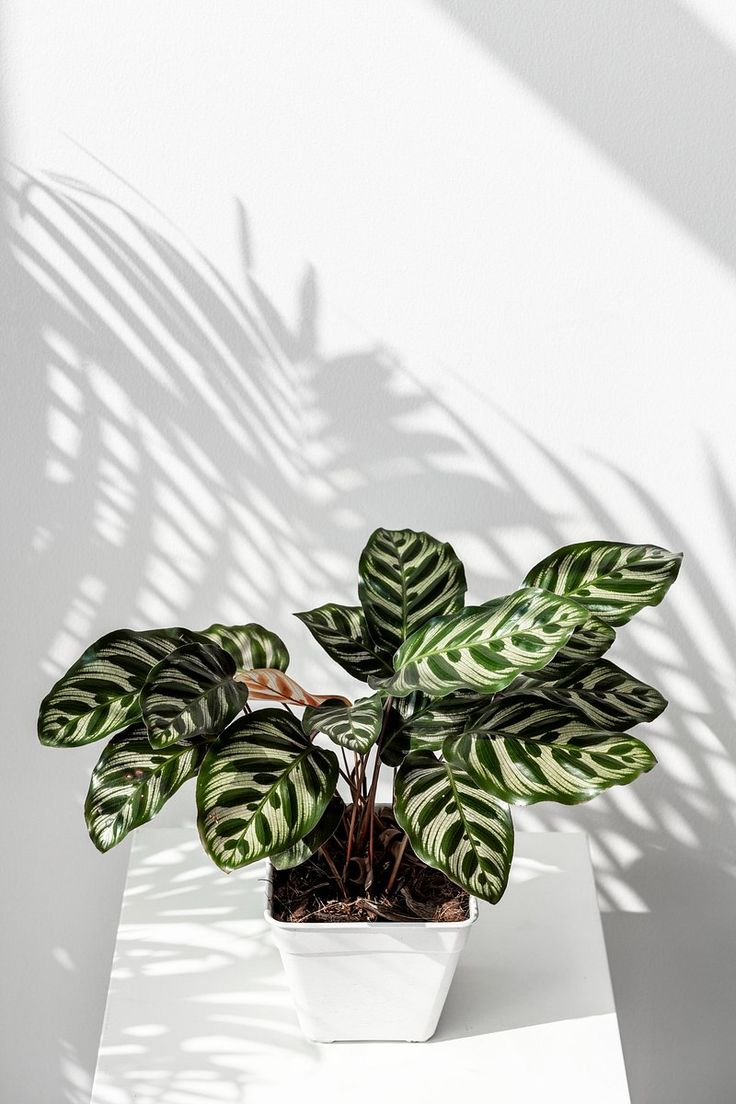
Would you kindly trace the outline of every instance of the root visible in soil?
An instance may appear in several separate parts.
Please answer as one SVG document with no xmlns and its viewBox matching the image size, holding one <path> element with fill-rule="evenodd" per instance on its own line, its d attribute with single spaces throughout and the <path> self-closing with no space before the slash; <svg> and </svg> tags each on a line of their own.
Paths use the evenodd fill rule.
<svg viewBox="0 0 736 1104">
<path fill-rule="evenodd" d="M 385 922 L 415 921 L 454 922 L 465 920 L 469 915 L 469 896 L 442 873 L 427 866 L 407 848 L 390 893 L 386 890 L 402 835 L 389 811 L 380 811 L 376 834 L 376 843 L 372 868 L 368 868 L 364 854 L 351 859 L 344 882 L 344 895 L 323 853 L 319 851 L 304 863 L 288 870 L 274 870 L 272 911 L 275 919 L 283 922 L 340 923 L 360 921 Z M 334 867 L 341 872 L 346 859 L 340 829 L 326 845 Z"/>
</svg>

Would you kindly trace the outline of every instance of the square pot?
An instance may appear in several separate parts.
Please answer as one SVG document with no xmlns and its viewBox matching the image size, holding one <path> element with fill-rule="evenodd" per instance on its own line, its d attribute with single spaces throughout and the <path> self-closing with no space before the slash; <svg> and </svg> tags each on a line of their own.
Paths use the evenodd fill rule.
<svg viewBox="0 0 736 1104">
<path fill-rule="evenodd" d="M 427 1041 L 434 1033 L 460 956 L 471 927 L 478 917 L 477 900 L 470 898 L 468 919 L 457 922 L 398 922 L 298 923 L 277 921 L 272 914 L 273 870 L 269 863 L 267 907 L 264 916 L 272 930 L 289 983 L 301 1029 L 308 1039 L 320 1042 L 371 1040 Z"/>
</svg>

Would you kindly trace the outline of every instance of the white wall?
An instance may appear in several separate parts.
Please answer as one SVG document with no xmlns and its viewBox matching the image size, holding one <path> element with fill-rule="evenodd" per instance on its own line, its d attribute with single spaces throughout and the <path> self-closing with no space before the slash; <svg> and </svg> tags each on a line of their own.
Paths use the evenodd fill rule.
<svg viewBox="0 0 736 1104">
<path fill-rule="evenodd" d="M 481 0 L 91 2 L 7 1 L 3 17 L 3 143 L 12 167 L 4 259 L 6 508 L 3 872 L 3 1015 L 2 1098 L 17 1104 L 87 1104 L 125 862 L 125 849 L 101 858 L 87 841 L 79 809 L 96 749 L 57 753 L 35 745 L 36 704 L 52 680 L 89 640 L 118 625 L 260 619 L 284 633 L 306 682 L 340 688 L 289 612 L 354 594 L 354 562 L 374 525 L 424 527 L 457 545 L 477 599 L 512 588 L 535 559 L 563 541 L 596 537 L 657 542 L 686 551 L 685 570 L 664 611 L 649 611 L 623 634 L 614 656 L 663 688 L 673 704 L 649 735 L 661 765 L 636 785 L 573 811 L 542 808 L 517 817 L 520 827 L 570 827 L 591 833 L 633 1104 L 725 1104 L 736 1076 L 732 1031 L 736 1003 L 733 715 L 736 619 L 733 409 L 736 342 L 736 222 L 733 211 L 736 14 L 728 2 Z M 189 792 L 168 811 L 169 821 L 189 816 Z"/>
</svg>

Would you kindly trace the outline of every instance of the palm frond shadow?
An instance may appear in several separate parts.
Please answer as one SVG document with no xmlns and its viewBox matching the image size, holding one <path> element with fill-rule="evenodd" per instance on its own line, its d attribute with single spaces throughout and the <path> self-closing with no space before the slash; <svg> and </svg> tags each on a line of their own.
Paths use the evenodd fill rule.
<svg viewBox="0 0 736 1104">
<path fill-rule="evenodd" d="M 213 619 L 261 619 L 295 639 L 289 611 L 332 598 L 352 599 L 346 585 L 365 532 L 376 524 L 409 525 L 467 540 L 479 551 L 472 574 L 489 595 L 518 585 L 520 569 L 508 547 L 515 531 L 532 531 L 548 547 L 568 541 L 567 520 L 539 500 L 500 448 L 494 450 L 378 346 L 330 356 L 321 351 L 319 282 L 311 268 L 300 285 L 296 321 L 285 320 L 255 277 L 247 218 L 239 211 L 244 280 L 236 287 L 181 235 L 80 182 L 16 172 L 8 183 L 12 235 L 30 363 L 25 381 L 47 426 L 17 427 L 24 493 L 34 505 L 25 537 L 34 554 L 34 572 L 19 573 L 20 601 L 38 603 L 54 636 L 42 657 L 33 638 L 21 642 L 20 660 L 42 687 L 88 639 L 123 622 L 204 624 Z M 714 1006 L 709 986 L 734 981 L 733 955 L 715 965 L 714 946 L 725 946 L 721 923 L 713 924 L 713 940 L 690 938 L 698 900 L 725 917 L 736 913 L 732 804 L 720 769 L 732 769 L 732 717 L 727 688 L 704 660 L 696 633 L 672 605 L 651 615 L 654 632 L 631 635 L 622 658 L 674 694 L 659 740 L 660 769 L 629 794 L 609 797 L 575 811 L 536 810 L 524 826 L 584 828 L 593 840 L 611 961 L 633 1099 L 651 1104 L 678 1099 L 721 1100 L 731 1048 L 723 1000 Z M 595 459 L 581 475 L 536 441 L 527 441 L 602 535 L 636 539 L 593 493 Z M 727 620 L 704 570 L 691 555 L 687 574 L 705 618 L 733 656 L 736 627 Z M 635 481 L 619 473 L 664 540 L 689 553 L 687 537 Z M 713 485 L 728 525 L 736 525 L 734 504 L 716 468 Z M 678 702 L 683 679 L 697 686 L 707 708 Z M 657 632 L 676 642 L 676 656 L 661 660 Z M 699 1061 L 691 1065 L 692 1019 L 698 1023 Z M 618 911 L 634 899 L 639 912 Z M 21 589 L 31 573 L 32 594 Z"/>
</svg>

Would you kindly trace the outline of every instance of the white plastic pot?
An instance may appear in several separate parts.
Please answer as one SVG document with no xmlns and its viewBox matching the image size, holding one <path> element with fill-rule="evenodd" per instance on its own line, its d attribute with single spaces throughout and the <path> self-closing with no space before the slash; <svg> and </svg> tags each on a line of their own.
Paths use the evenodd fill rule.
<svg viewBox="0 0 736 1104">
<path fill-rule="evenodd" d="M 462 950 L 478 913 L 477 902 L 471 897 L 469 919 L 458 922 L 403 922 L 289 923 L 276 920 L 271 913 L 273 869 L 269 865 L 268 900 L 265 918 L 272 930 L 290 986 L 301 1029 L 310 1040 L 321 1042 L 344 1040 L 391 1040 L 424 1041 L 433 1036 Z"/>
</svg>

